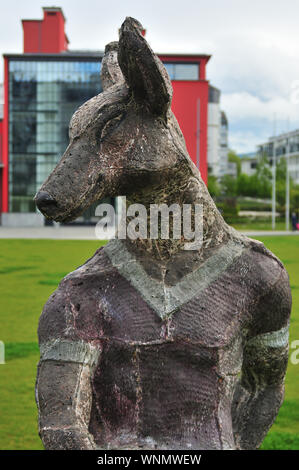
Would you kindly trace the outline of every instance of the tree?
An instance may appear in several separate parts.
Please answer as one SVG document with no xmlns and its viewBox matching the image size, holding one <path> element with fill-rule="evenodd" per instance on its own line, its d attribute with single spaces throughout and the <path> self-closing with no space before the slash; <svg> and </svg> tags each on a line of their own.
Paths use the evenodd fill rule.
<svg viewBox="0 0 299 470">
<path fill-rule="evenodd" d="M 236 164 L 237 174 L 237 178 L 241 173 L 241 158 L 237 155 L 235 151 L 231 150 L 229 150 L 228 155 L 228 161 Z"/>
<path fill-rule="evenodd" d="M 256 179 L 257 196 L 261 198 L 267 198 L 271 197 L 272 179 L 272 173 L 270 169 L 268 159 L 266 156 L 262 156 L 259 160 L 257 166 L 255 174 L 253 175 L 253 179 Z"/>
<path fill-rule="evenodd" d="M 214 198 L 220 195 L 220 193 L 221 189 L 218 181 L 216 177 L 212 175 L 209 175 L 208 178 L 208 188 L 210 195 Z"/>
<path fill-rule="evenodd" d="M 246 196 L 262 198 L 267 198 L 271 197 L 272 175 L 267 158 L 263 156 L 258 162 L 255 172 L 250 176 L 246 174 L 240 173 L 237 178 L 237 194 L 240 196 Z"/>
<path fill-rule="evenodd" d="M 236 178 L 230 175 L 224 175 L 221 179 L 220 183 L 221 185 L 221 191 L 224 196 L 232 197 L 236 197 L 237 193 L 237 182 Z"/>
<path fill-rule="evenodd" d="M 280 158 L 277 162 L 276 167 L 276 199 L 280 207 L 280 210 L 283 210 L 284 208 L 286 197 L 286 161 L 284 158 Z"/>
<path fill-rule="evenodd" d="M 299 207 L 299 185 L 297 184 L 298 185 L 293 185 L 293 186 L 290 190 L 290 204 L 291 212 L 296 212 L 298 215 Z"/>
<path fill-rule="evenodd" d="M 237 179 L 237 195 L 240 196 L 244 195 L 248 196 L 251 195 L 251 188 L 250 184 L 251 184 L 250 176 L 246 174 L 242 173 L 241 172 Z"/>
</svg>

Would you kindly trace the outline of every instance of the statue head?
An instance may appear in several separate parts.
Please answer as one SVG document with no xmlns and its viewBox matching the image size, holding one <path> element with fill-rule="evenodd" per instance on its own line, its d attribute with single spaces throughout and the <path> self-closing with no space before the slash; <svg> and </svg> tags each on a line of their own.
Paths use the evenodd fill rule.
<svg viewBox="0 0 299 470">
<path fill-rule="evenodd" d="M 127 18 L 121 26 L 119 42 L 107 44 L 102 64 L 101 76 L 103 92 L 83 104 L 73 115 L 69 127 L 69 144 L 60 161 L 35 196 L 36 205 L 46 217 L 58 221 L 66 221 L 74 219 L 94 202 L 108 196 L 128 195 L 139 190 L 150 189 L 157 185 L 163 185 L 163 181 L 172 177 L 179 167 L 192 165 L 186 150 L 184 139 L 177 123 L 170 109 L 172 96 L 172 85 L 166 70 L 143 36 L 141 23 L 132 18 Z"/>
</svg>

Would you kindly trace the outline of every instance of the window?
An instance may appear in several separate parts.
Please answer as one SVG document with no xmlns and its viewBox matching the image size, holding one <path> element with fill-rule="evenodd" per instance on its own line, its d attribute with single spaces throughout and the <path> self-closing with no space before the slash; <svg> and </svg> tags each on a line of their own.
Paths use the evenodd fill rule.
<svg viewBox="0 0 299 470">
<path fill-rule="evenodd" d="M 177 80 L 175 81 L 181 80 L 194 81 L 199 80 L 199 64 L 197 63 L 173 63 L 165 62 L 164 65 L 168 73 L 171 80 Z"/>
</svg>

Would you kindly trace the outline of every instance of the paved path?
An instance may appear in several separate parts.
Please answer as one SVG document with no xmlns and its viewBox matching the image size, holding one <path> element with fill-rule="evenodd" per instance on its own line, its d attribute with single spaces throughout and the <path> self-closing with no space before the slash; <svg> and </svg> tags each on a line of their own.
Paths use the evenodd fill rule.
<svg viewBox="0 0 299 470">
<path fill-rule="evenodd" d="M 36 239 L 58 239 L 81 240 L 97 240 L 95 233 L 95 226 L 87 226 L 89 227 L 81 226 L 75 227 L 71 226 L 57 227 L 46 226 L 46 227 L 23 227 L 16 228 L 0 227 L 0 238 L 20 238 L 29 239 L 27 238 Z"/>
<path fill-rule="evenodd" d="M 54 239 L 84 240 L 97 240 L 95 233 L 95 226 L 73 226 L 43 227 L 23 227 L 15 228 L 1 227 L 0 225 L 0 238 L 9 238 Z M 250 237 L 279 236 L 281 235 L 286 236 L 299 236 L 299 231 L 295 232 L 277 231 L 248 231 L 243 233 Z"/>
<path fill-rule="evenodd" d="M 299 231 L 254 231 L 246 231 L 242 232 L 241 232 L 249 237 L 253 237 L 258 236 L 258 237 L 271 236 L 297 236 L 299 235 Z"/>
</svg>

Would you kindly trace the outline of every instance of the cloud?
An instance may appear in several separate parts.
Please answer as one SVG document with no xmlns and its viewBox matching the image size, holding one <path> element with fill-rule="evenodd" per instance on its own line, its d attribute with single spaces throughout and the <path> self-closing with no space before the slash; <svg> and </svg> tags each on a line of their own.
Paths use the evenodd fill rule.
<svg viewBox="0 0 299 470">
<path fill-rule="evenodd" d="M 239 120 L 259 118 L 258 119 L 264 119 L 272 122 L 276 116 L 276 121 L 283 121 L 289 119 L 293 121 L 298 121 L 299 115 L 299 104 L 291 102 L 291 95 L 287 98 L 280 96 L 275 96 L 272 98 L 264 100 L 257 96 L 245 91 L 244 92 L 228 93 L 222 94 L 221 103 L 222 108 L 225 109 L 229 116 L 231 123 L 235 123 Z"/>
<path fill-rule="evenodd" d="M 252 152 L 256 150 L 257 145 L 261 143 L 267 139 L 262 139 L 261 136 L 251 131 L 244 129 L 243 131 L 241 130 L 230 133 L 229 138 L 229 147 L 234 150 L 239 154 Z"/>
<path fill-rule="evenodd" d="M 247 92 L 241 92 L 237 93 L 228 93 L 222 95 L 221 106 L 226 111 L 229 121 L 229 146 L 240 153 L 255 151 L 257 145 L 266 142 L 271 135 L 285 132 L 299 127 L 299 104 L 291 101 L 292 95 L 287 98 L 280 96 L 276 96 L 268 100 L 264 100 Z"/>
</svg>

